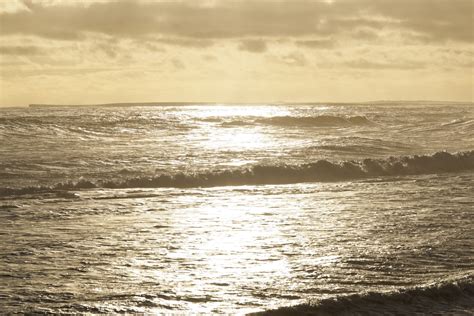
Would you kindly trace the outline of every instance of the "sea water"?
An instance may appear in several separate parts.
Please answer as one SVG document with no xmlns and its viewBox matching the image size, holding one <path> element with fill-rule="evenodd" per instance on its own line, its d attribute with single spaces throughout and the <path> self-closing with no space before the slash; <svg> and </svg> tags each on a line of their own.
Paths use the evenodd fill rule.
<svg viewBox="0 0 474 316">
<path fill-rule="evenodd" d="M 374 104 L 144 104 L 71 107 L 0 108 L 0 311 L 7 313 L 166 313 L 248 313 L 310 302 L 312 309 L 360 307 L 361 312 L 389 310 L 421 312 L 473 313 L 474 292 L 474 103 L 386 103 Z"/>
</svg>

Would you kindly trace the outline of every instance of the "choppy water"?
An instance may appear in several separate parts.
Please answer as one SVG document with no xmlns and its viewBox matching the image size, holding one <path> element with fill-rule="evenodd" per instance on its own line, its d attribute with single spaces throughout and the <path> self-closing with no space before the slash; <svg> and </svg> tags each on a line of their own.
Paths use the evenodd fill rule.
<svg viewBox="0 0 474 316">
<path fill-rule="evenodd" d="M 17 312 L 184 312 L 247 313 L 312 301 L 316 307 L 366 305 L 364 299 L 373 300 L 373 291 L 382 303 L 370 309 L 394 308 L 399 290 L 408 291 L 417 312 L 435 307 L 442 311 L 470 314 L 474 307 L 465 301 L 473 301 L 474 247 L 474 104 L 322 105 L 230 105 L 66 107 L 0 109 L 0 309 L 6 313 Z"/>
</svg>

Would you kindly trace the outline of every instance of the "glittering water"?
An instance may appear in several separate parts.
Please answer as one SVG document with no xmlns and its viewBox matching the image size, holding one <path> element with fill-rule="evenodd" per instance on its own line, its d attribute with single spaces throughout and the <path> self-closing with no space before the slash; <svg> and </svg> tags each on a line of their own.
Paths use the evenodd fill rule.
<svg viewBox="0 0 474 316">
<path fill-rule="evenodd" d="M 0 308 L 6 312 L 147 312 L 182 311 L 226 313 L 244 313 L 370 291 L 385 292 L 472 277 L 474 269 L 474 151 L 474 108 L 473 104 L 427 105 L 266 105 L 238 106 L 226 105 L 121 107 L 0 109 Z"/>
</svg>

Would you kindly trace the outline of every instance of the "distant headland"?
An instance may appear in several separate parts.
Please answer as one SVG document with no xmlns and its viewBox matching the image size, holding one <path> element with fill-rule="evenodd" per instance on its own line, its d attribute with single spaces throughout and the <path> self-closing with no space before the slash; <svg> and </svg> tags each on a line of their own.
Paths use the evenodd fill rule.
<svg viewBox="0 0 474 316">
<path fill-rule="evenodd" d="M 423 100 L 375 100 L 373 101 L 345 102 L 191 102 L 123 102 L 114 103 L 92 104 L 28 104 L 30 108 L 64 107 L 123 107 L 146 106 L 178 106 L 201 105 L 266 105 L 270 104 L 281 105 L 383 105 L 428 105 L 467 104 L 472 104 L 472 101 L 445 101 Z"/>
</svg>

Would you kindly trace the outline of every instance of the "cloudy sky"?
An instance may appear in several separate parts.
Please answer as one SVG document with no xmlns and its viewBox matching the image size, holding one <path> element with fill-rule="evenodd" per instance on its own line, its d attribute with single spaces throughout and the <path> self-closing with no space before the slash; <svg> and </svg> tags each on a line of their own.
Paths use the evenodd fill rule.
<svg viewBox="0 0 474 316">
<path fill-rule="evenodd" d="M 0 105 L 7 106 L 35 103 L 72 104 L 148 101 L 274 102 L 394 100 L 416 100 L 420 99 L 466 101 L 473 101 L 474 36 L 473 15 L 474 0 L 256 0 L 92 1 L 66 0 L 32 1 L 1 0 L 0 5 Z"/>
</svg>

